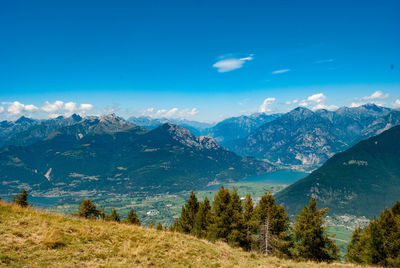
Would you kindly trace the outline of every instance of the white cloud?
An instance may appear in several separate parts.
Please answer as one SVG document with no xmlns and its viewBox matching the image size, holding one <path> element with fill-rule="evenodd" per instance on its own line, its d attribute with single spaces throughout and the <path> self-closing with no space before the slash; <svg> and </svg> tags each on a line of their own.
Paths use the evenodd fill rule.
<svg viewBox="0 0 400 268">
<path fill-rule="evenodd" d="M 0 112 L 1 114 L 4 110 L 4 107 L 0 106 Z"/>
<path fill-rule="evenodd" d="M 47 101 L 40 107 L 30 104 L 26 105 L 17 101 L 11 102 L 3 102 L 2 104 L 7 106 L 5 107 L 1 107 L 0 112 L 5 112 L 5 115 L 7 118 L 14 119 L 22 115 L 26 115 L 28 116 L 34 114 L 42 118 L 46 118 L 47 117 L 52 118 L 60 116 L 69 116 L 73 113 L 85 113 L 85 112 L 93 109 L 93 105 L 89 104 L 82 104 L 78 106 L 75 102 L 64 102 L 59 100 L 52 103 Z"/>
<path fill-rule="evenodd" d="M 296 100 L 290 101 L 286 101 L 285 104 L 288 105 L 295 104 L 299 102 L 297 99 Z"/>
<path fill-rule="evenodd" d="M 315 94 L 308 97 L 307 100 L 310 101 L 318 103 L 322 103 L 325 102 L 326 98 L 326 96 L 322 93 L 317 93 L 319 94 Z"/>
<path fill-rule="evenodd" d="M 8 107 L 6 109 L 7 113 L 13 116 L 19 115 L 25 112 L 32 112 L 37 110 L 39 109 L 35 106 L 31 104 L 27 105 L 25 105 L 17 101 L 13 101 L 15 102 L 3 102 L 2 104 L 8 105 Z M 4 107 L 3 110 L 4 112 Z"/>
<path fill-rule="evenodd" d="M 274 102 L 275 102 L 276 99 L 272 97 L 267 97 L 269 98 L 266 98 L 260 106 L 259 108 L 259 112 L 264 113 L 268 113 L 272 112 L 272 109 L 269 107 L 268 106 Z"/>
<path fill-rule="evenodd" d="M 365 100 L 370 100 L 381 99 L 385 99 L 389 97 L 389 94 L 387 93 L 382 93 L 384 92 L 377 90 L 379 91 L 374 92 L 372 95 L 363 97 L 360 99 Z"/>
<path fill-rule="evenodd" d="M 391 105 L 395 108 L 400 108 L 400 99 L 396 99 L 393 103 L 393 105 Z"/>
<path fill-rule="evenodd" d="M 154 118 L 181 118 L 190 117 L 195 115 L 199 112 L 196 108 L 188 109 L 183 109 L 181 110 L 175 107 L 176 108 L 169 109 L 171 110 L 163 109 L 157 110 L 153 108 L 149 108 L 141 112 L 141 115 L 146 116 L 148 116 Z"/>
<path fill-rule="evenodd" d="M 370 101 L 368 102 L 352 102 L 350 106 L 350 107 L 355 108 L 353 107 L 357 107 L 367 104 L 374 104 L 380 106 L 384 106 L 385 104 L 385 102 Z"/>
<path fill-rule="evenodd" d="M 77 108 L 76 103 L 72 102 L 68 102 L 64 104 L 64 109 L 72 113 L 73 112 L 77 110 Z"/>
<path fill-rule="evenodd" d="M 318 104 L 311 109 L 314 110 L 323 109 L 330 110 L 335 110 L 339 108 L 338 106 L 334 105 L 326 105 L 321 103 L 319 104 Z"/>
<path fill-rule="evenodd" d="M 328 63 L 334 62 L 334 59 L 322 59 L 324 60 L 320 60 L 313 62 L 317 64 Z"/>
<path fill-rule="evenodd" d="M 307 100 L 302 100 L 301 102 L 300 100 L 299 106 L 303 106 L 304 107 L 309 105 L 310 104 L 305 101 Z"/>
<path fill-rule="evenodd" d="M 271 73 L 273 74 L 280 74 L 285 73 L 290 71 L 290 69 L 284 69 L 280 70 L 276 70 Z"/>
<path fill-rule="evenodd" d="M 95 107 L 91 104 L 80 104 L 79 109 L 81 111 L 88 111 L 93 109 Z"/>
<path fill-rule="evenodd" d="M 46 101 L 42 107 L 40 108 L 44 111 L 49 113 L 53 113 L 59 110 L 63 109 L 64 103 L 63 101 L 56 101 L 53 103 L 49 103 L 51 102 Z"/>
<path fill-rule="evenodd" d="M 224 59 L 220 60 L 213 64 L 213 67 L 218 69 L 217 70 L 217 71 L 222 73 L 232 71 L 236 69 L 242 68 L 242 67 L 246 60 L 247 61 L 253 60 L 253 55 L 249 55 L 251 56 L 240 58 L 232 58 Z"/>
</svg>

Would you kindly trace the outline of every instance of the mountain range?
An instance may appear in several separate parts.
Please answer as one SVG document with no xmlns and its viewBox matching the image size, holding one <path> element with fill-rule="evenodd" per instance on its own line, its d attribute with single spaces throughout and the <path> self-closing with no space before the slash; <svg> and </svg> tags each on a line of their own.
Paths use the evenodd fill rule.
<svg viewBox="0 0 400 268">
<path fill-rule="evenodd" d="M 230 141 L 224 144 L 225 147 L 241 155 L 248 155 L 269 161 L 279 165 L 301 168 L 312 169 L 318 167 L 335 154 L 349 148 L 361 140 L 380 133 L 386 129 L 400 123 L 400 112 L 371 104 L 353 108 L 343 107 L 335 111 L 321 110 L 312 111 L 303 107 L 299 107 L 273 120 L 262 125 L 253 131 L 245 138 Z"/>
<path fill-rule="evenodd" d="M 362 141 L 345 151 L 337 154 L 331 158 L 323 165 L 308 176 L 291 185 L 282 191 L 276 194 L 276 199 L 283 204 L 289 214 L 294 215 L 300 212 L 301 208 L 308 203 L 309 199 L 313 196 L 316 198 L 320 207 L 329 207 L 328 213 L 332 215 L 340 215 L 347 214 L 370 217 L 377 215 L 387 206 L 391 206 L 395 202 L 400 199 L 400 126 L 395 126 L 390 129 L 385 131 L 378 135 Z"/>
<path fill-rule="evenodd" d="M 52 132 L 45 138 L 24 146 L 6 146 L 0 149 L 1 190 L 2 194 L 13 193 L 19 188 L 25 188 L 37 193 L 52 195 L 95 192 L 120 193 L 149 192 L 153 193 L 164 192 L 175 192 L 185 190 L 198 189 L 210 184 L 234 181 L 247 176 L 266 173 L 276 169 L 273 165 L 250 157 L 241 157 L 219 145 L 213 138 L 204 136 L 196 137 L 186 128 L 166 123 L 152 130 L 137 126 L 120 118 L 113 114 L 100 117 L 93 117 L 80 120 L 74 124 L 62 127 Z"/>
</svg>

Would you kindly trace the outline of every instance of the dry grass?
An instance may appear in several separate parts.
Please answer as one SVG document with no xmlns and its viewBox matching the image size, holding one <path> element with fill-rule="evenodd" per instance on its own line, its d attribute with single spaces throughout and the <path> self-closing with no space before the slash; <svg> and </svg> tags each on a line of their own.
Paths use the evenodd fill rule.
<svg viewBox="0 0 400 268">
<path fill-rule="evenodd" d="M 14 205 L 8 205 L 0 202 L 0 266 L 33 267 L 148 267 L 329 267 L 357 267 L 351 265 L 339 264 L 329 264 L 302 263 L 270 257 L 266 257 L 258 254 L 245 252 L 222 243 L 212 243 L 182 234 L 110 222 L 94 221 L 79 219 L 70 219 L 60 215 L 49 214 L 38 210 L 21 208 Z"/>
</svg>

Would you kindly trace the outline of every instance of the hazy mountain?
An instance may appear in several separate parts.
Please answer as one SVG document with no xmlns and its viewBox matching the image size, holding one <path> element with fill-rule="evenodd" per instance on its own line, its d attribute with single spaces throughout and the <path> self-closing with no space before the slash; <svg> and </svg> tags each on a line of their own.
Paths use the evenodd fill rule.
<svg viewBox="0 0 400 268">
<path fill-rule="evenodd" d="M 396 201 L 400 199 L 400 126 L 396 126 L 384 132 L 379 135 L 360 142 L 351 148 L 330 158 L 324 165 L 305 178 L 300 180 L 277 194 L 276 198 L 283 204 L 290 214 L 295 214 L 299 212 L 304 205 L 308 203 L 309 199 L 313 196 L 317 198 L 320 207 L 329 207 L 328 213 L 341 215 L 348 214 L 370 217 L 377 214 L 387 206 L 391 206 Z"/>
<path fill-rule="evenodd" d="M 268 122 L 272 121 L 280 116 L 280 114 L 274 114 L 268 115 L 264 113 L 257 113 L 247 116 L 231 117 L 220 122 L 213 127 L 207 130 L 207 134 L 215 138 L 219 142 L 223 144 L 231 140 L 241 139 L 246 137 L 253 131 L 262 125 Z"/>
<path fill-rule="evenodd" d="M 243 158 L 228 150 L 223 148 L 211 137 L 196 137 L 188 129 L 168 123 L 164 124 L 153 130 L 149 130 L 129 123 L 114 115 L 109 115 L 98 118 L 87 119 L 73 125 L 61 128 L 54 132 L 44 139 L 29 146 L 11 146 L 5 147 L 0 150 L 1 189 L 2 193 L 15 192 L 17 187 L 31 188 L 35 192 L 59 194 L 72 192 L 89 191 L 120 193 L 181 191 L 200 188 L 213 183 L 232 181 L 251 175 L 266 173 L 276 168 L 265 162 L 251 158 Z"/>
<path fill-rule="evenodd" d="M 23 116 L 14 122 L 12 121 L 4 121 L 0 122 L 0 146 L 11 136 L 16 133 L 18 133 L 24 131 L 28 129 L 32 126 L 38 123 L 38 120 L 31 119 Z"/>
<path fill-rule="evenodd" d="M 272 121 L 262 125 L 245 138 L 231 141 L 223 145 L 241 155 L 250 155 L 259 158 L 266 159 L 275 163 L 310 168 L 318 167 L 330 157 L 336 153 L 344 150 L 361 140 L 387 128 L 387 122 L 390 121 L 392 126 L 400 122 L 393 119 L 396 114 L 388 108 L 380 107 L 372 104 L 362 106 L 353 108 L 342 107 L 336 111 L 318 110 L 314 112 L 306 108 L 299 107 Z M 374 131 L 366 129 L 371 129 L 375 126 Z"/>
<path fill-rule="evenodd" d="M 0 142 L 0 146 L 9 145 L 28 145 L 33 143 L 39 140 L 44 138 L 52 132 L 62 127 L 72 125 L 82 120 L 82 117 L 76 114 L 71 115 L 73 116 L 67 117 L 60 116 L 54 119 L 40 120 L 34 120 L 29 118 L 23 117 L 20 118 L 14 122 L 3 121 L 2 124 L 10 126 L 11 127 L 0 128 L 0 135 L 2 138 Z"/>
<path fill-rule="evenodd" d="M 163 118 L 153 118 L 146 116 L 142 116 L 138 117 L 130 117 L 127 121 L 131 122 L 136 125 L 141 126 L 145 128 L 152 129 L 156 128 L 161 125 L 167 123 L 171 123 L 179 126 L 188 128 L 194 135 L 198 136 L 204 134 L 206 129 L 207 129 L 213 126 L 214 124 L 202 122 L 194 121 L 183 119 L 177 119 L 169 118 L 171 119 Z"/>
</svg>

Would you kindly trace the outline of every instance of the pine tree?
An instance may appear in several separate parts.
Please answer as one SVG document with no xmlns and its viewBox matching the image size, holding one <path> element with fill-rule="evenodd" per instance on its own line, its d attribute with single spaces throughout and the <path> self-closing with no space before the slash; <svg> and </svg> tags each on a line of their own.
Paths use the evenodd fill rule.
<svg viewBox="0 0 400 268">
<path fill-rule="evenodd" d="M 110 213 L 109 220 L 117 222 L 120 222 L 120 217 L 117 213 L 115 208 L 112 208 L 111 215 Z"/>
<path fill-rule="evenodd" d="M 193 234 L 197 236 L 197 237 L 204 238 L 207 236 L 207 228 L 209 227 L 211 219 L 211 208 L 210 203 L 207 197 L 205 197 L 203 201 L 203 202 L 200 203 L 198 211 L 195 216 L 194 222 L 193 233 Z"/>
<path fill-rule="evenodd" d="M 155 221 L 151 220 L 148 226 L 148 228 L 154 228 L 154 222 Z"/>
<path fill-rule="evenodd" d="M 328 262 L 339 259 L 339 249 L 329 237 L 327 234 L 327 228 L 323 227 L 324 221 L 324 216 L 327 210 L 327 209 L 318 210 L 315 198 L 311 198 L 309 205 L 304 207 L 299 215 L 298 214 L 294 223 L 295 243 L 299 258 L 308 260 L 321 261 L 326 261 Z"/>
<path fill-rule="evenodd" d="M 180 228 L 181 231 L 185 233 L 191 233 L 194 225 L 194 221 L 196 213 L 198 212 L 199 206 L 196 195 L 192 190 L 190 196 L 190 197 L 187 202 L 182 208 L 181 216 L 179 220 Z"/>
<path fill-rule="evenodd" d="M 228 189 L 223 186 L 222 185 L 217 193 L 214 197 L 212 208 L 212 222 L 209 227 L 207 236 L 209 240 L 214 241 L 219 240 L 219 239 L 228 243 L 227 239 L 231 231 L 232 211 L 230 203 L 231 203 L 231 197 Z"/>
<path fill-rule="evenodd" d="M 283 207 L 277 205 L 274 198 L 270 192 L 265 192 L 264 196 L 261 197 L 260 201 L 254 210 L 253 221 L 255 224 L 255 229 L 258 239 L 257 238 L 258 245 L 254 246 L 261 252 L 265 254 L 272 254 L 282 256 L 290 256 L 291 254 L 292 240 L 289 229 L 290 223 L 289 219 Z"/>
<path fill-rule="evenodd" d="M 78 215 L 79 217 L 88 218 L 96 218 L 101 215 L 100 214 L 99 210 L 97 210 L 96 205 L 89 199 L 84 199 L 81 203 L 79 207 L 79 211 Z"/>
<path fill-rule="evenodd" d="M 127 217 L 127 222 L 135 225 L 140 225 L 140 222 L 138 217 L 136 213 L 131 209 L 128 214 Z"/>
<path fill-rule="evenodd" d="M 243 205 L 243 214 L 245 223 L 246 235 L 245 244 L 243 248 L 246 250 L 251 250 L 255 243 L 255 239 L 253 234 L 255 229 L 256 224 L 254 220 L 254 204 L 250 194 L 247 194 Z"/>
<path fill-rule="evenodd" d="M 27 207 L 29 205 L 28 202 L 28 194 L 26 190 L 25 189 L 21 191 L 17 196 L 13 196 L 13 202 L 22 207 Z"/>
<path fill-rule="evenodd" d="M 352 239 L 349 244 L 346 259 L 351 262 L 379 265 L 394 267 L 400 267 L 400 219 L 397 213 L 399 206 L 399 202 L 396 202 L 391 209 L 386 208 L 386 209 L 382 211 L 379 218 L 374 218 L 363 231 L 359 228 L 355 230 Z"/>
<path fill-rule="evenodd" d="M 242 203 L 238 194 L 236 188 L 234 188 L 231 194 L 230 208 L 232 215 L 231 220 L 230 233 L 227 238 L 229 244 L 233 246 L 247 247 L 249 247 L 246 240 L 247 237 L 246 232 L 246 225 L 243 213 L 243 208 Z"/>
<path fill-rule="evenodd" d="M 351 240 L 347 246 L 347 254 L 345 258 L 347 262 L 360 263 L 362 263 L 361 253 L 363 249 L 362 239 L 362 233 L 363 231 L 361 227 L 357 227 L 353 232 Z"/>
</svg>

